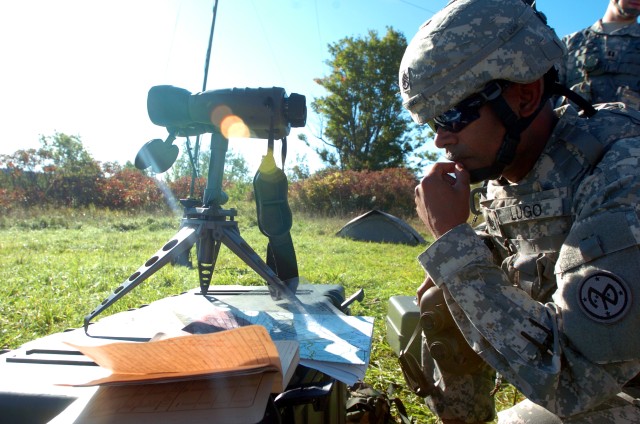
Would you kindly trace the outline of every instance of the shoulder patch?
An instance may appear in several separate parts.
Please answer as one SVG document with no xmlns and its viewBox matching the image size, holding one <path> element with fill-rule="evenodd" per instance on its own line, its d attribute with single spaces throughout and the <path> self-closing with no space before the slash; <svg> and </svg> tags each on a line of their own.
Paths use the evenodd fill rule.
<svg viewBox="0 0 640 424">
<path fill-rule="evenodd" d="M 631 292 L 627 284 L 619 277 L 613 274 L 602 271 L 598 271 L 584 278 L 579 287 L 578 294 L 578 302 L 584 313 L 592 319 L 598 322 L 607 324 L 616 322 L 624 316 L 630 310 L 632 299 Z"/>
<path fill-rule="evenodd" d="M 411 78 L 410 74 L 411 70 L 410 68 L 405 68 L 401 73 L 401 86 L 402 92 L 407 92 L 410 90 L 411 86 Z"/>
</svg>

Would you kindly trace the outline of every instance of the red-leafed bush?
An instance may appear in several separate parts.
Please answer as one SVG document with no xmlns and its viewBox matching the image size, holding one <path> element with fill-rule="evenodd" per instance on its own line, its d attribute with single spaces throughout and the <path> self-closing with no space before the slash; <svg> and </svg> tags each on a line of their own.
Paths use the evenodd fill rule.
<svg viewBox="0 0 640 424">
<path fill-rule="evenodd" d="M 155 210 L 166 208 L 167 204 L 165 192 L 169 193 L 169 189 L 162 189 L 163 183 L 151 177 L 145 175 L 136 169 L 127 168 L 119 170 L 109 177 L 101 180 L 99 185 L 98 192 L 94 199 L 94 204 L 114 209 L 132 209 L 136 210 L 140 209 Z"/>
<path fill-rule="evenodd" d="M 24 206 L 28 204 L 28 202 L 26 198 L 26 194 L 23 189 L 8 189 L 0 188 L 0 208 L 6 211 L 10 210 L 16 206 Z"/>
<path fill-rule="evenodd" d="M 193 196 L 191 196 L 191 186 L 192 178 L 189 176 L 184 176 L 168 183 L 170 189 L 176 199 L 186 199 L 192 197 L 198 199 L 202 198 L 207 181 L 204 177 L 200 177 L 194 180 Z"/>
<path fill-rule="evenodd" d="M 291 185 L 289 197 L 291 207 L 295 210 L 311 214 L 324 215 L 345 215 L 362 212 L 373 209 L 378 209 L 402 217 L 411 216 L 415 211 L 414 190 L 418 182 L 411 171 L 405 168 L 389 168 L 379 171 L 350 171 L 326 170 L 318 173 L 305 180 L 299 181 Z"/>
</svg>

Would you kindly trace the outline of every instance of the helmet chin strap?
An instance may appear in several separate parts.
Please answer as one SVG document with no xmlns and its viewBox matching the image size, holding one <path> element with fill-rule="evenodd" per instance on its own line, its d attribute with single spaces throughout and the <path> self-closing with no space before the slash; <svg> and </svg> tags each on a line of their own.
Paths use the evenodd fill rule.
<svg viewBox="0 0 640 424">
<path fill-rule="evenodd" d="M 554 95 L 563 96 L 575 103 L 585 117 L 589 118 L 595 115 L 597 111 L 590 103 L 578 94 L 557 82 L 557 70 L 553 67 L 544 76 L 546 90 L 544 92 L 537 108 L 530 116 L 520 119 L 513 111 L 504 98 L 502 94 L 488 102 L 505 127 L 506 132 L 493 164 L 487 167 L 469 171 L 471 184 L 487 180 L 499 179 L 505 167 L 509 165 L 515 158 L 516 152 L 522 133 L 534 120 L 550 98 Z"/>
<path fill-rule="evenodd" d="M 514 160 L 522 132 L 528 127 L 535 118 L 546 102 L 546 98 L 540 102 L 535 112 L 531 115 L 525 118 L 520 118 L 515 114 L 502 95 L 488 102 L 505 127 L 506 132 L 493 164 L 489 166 L 469 171 L 471 184 L 486 180 L 496 179 L 500 177 L 505 167 Z"/>
</svg>

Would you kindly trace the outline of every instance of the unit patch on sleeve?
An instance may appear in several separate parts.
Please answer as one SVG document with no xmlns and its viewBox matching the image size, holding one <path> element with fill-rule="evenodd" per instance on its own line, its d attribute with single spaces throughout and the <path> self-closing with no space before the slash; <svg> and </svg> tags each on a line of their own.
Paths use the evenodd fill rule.
<svg viewBox="0 0 640 424">
<path fill-rule="evenodd" d="M 603 323 L 612 323 L 617 321 L 623 317 L 630 309 L 632 299 L 631 292 L 627 284 L 619 277 L 613 274 L 601 271 L 598 271 L 586 277 L 580 284 L 578 295 L 579 297 L 578 302 L 584 312 L 593 320 Z"/>
</svg>

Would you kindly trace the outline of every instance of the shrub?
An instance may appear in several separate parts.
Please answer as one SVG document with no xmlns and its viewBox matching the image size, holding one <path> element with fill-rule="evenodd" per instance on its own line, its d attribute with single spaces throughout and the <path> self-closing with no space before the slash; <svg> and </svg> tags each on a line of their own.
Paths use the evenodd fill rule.
<svg viewBox="0 0 640 424">
<path fill-rule="evenodd" d="M 171 191 L 176 199 L 186 199 L 192 197 L 197 199 L 201 199 L 203 195 L 207 180 L 203 177 L 197 178 L 194 182 L 193 196 L 190 195 L 191 191 L 191 183 L 192 179 L 191 176 L 182 176 L 175 180 L 168 183 Z"/>
<path fill-rule="evenodd" d="M 98 194 L 94 202 L 98 205 L 107 207 L 111 209 L 155 210 L 164 209 L 166 206 L 165 196 L 160 187 L 160 182 L 153 178 L 145 175 L 136 169 L 126 168 L 116 172 L 110 177 L 102 179 L 98 188 Z"/>
<path fill-rule="evenodd" d="M 100 174 L 92 175 L 59 175 L 52 179 L 49 187 L 45 194 L 48 199 L 51 199 L 51 203 L 61 206 L 74 207 L 85 207 L 95 202 L 95 195 L 104 180 Z"/>
<path fill-rule="evenodd" d="M 380 171 L 340 171 L 333 169 L 324 170 L 304 180 L 293 183 L 290 187 L 290 203 L 292 208 L 297 211 L 317 215 L 333 215 L 340 216 L 358 213 L 373 209 L 378 209 L 402 217 L 412 215 L 415 208 L 414 193 L 417 180 L 410 170 L 403 168 L 388 168 Z"/>
</svg>

